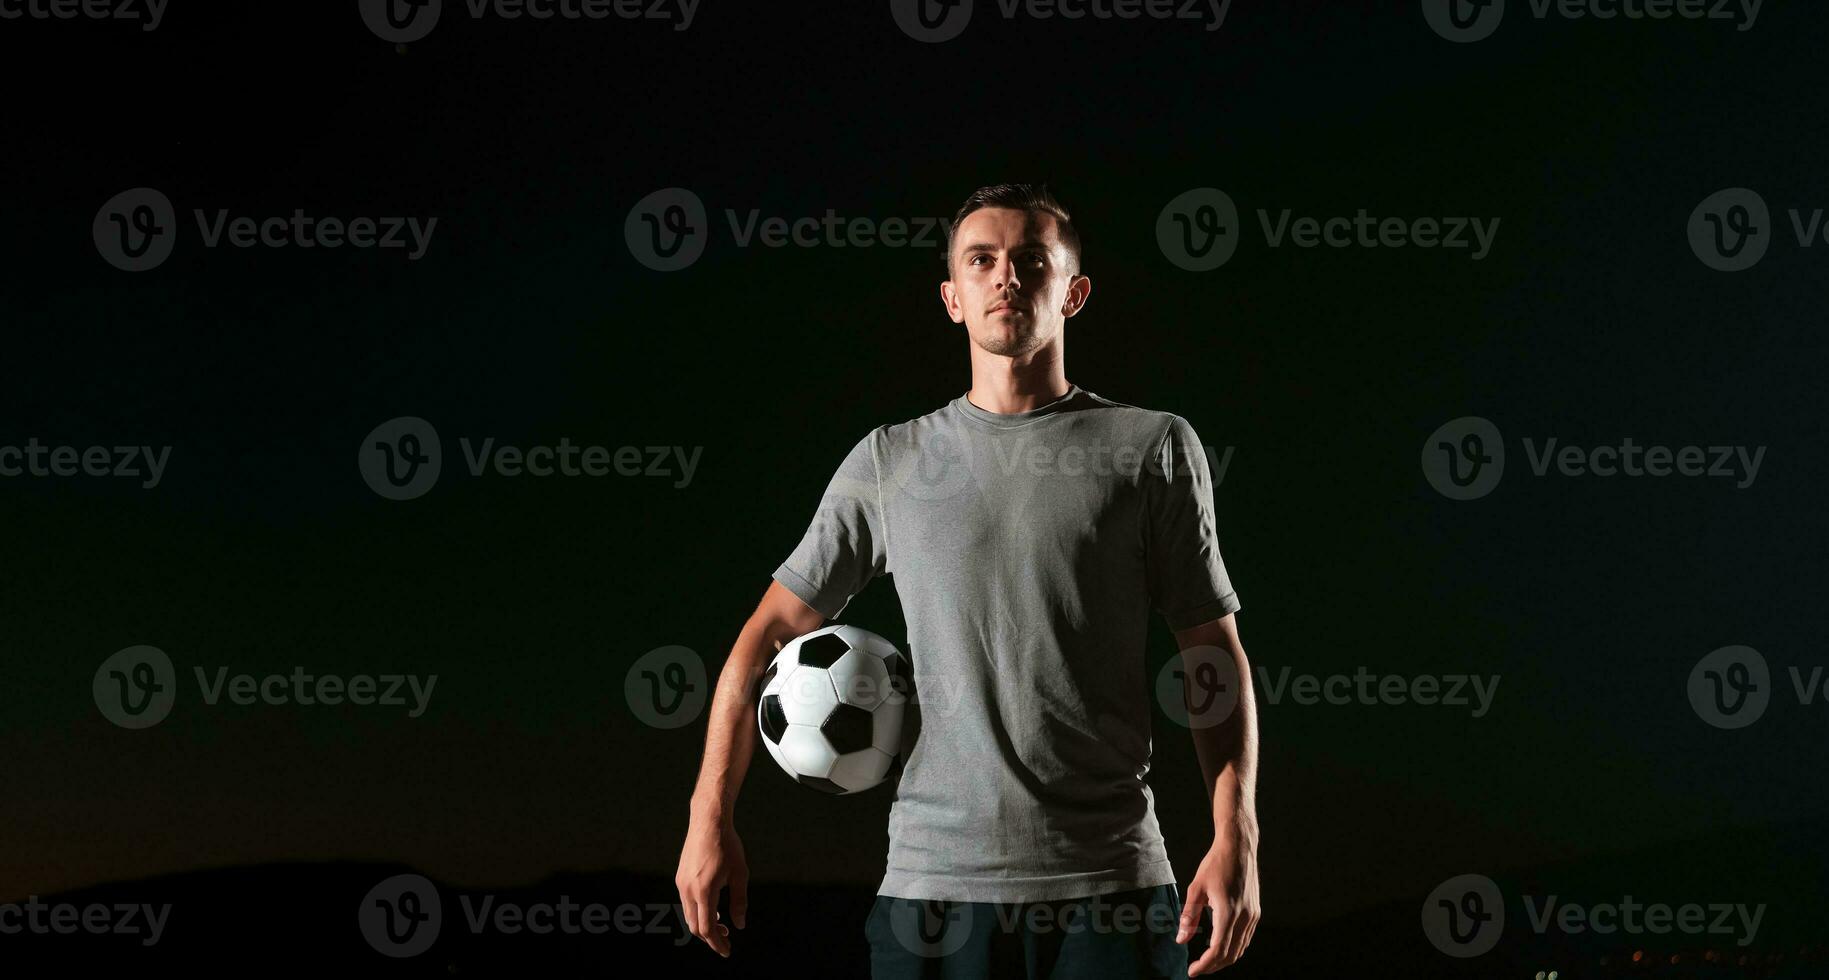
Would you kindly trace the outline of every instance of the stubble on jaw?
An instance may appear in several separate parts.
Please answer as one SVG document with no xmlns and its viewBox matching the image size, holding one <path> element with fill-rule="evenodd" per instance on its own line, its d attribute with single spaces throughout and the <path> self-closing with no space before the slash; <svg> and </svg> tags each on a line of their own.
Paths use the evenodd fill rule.
<svg viewBox="0 0 1829 980">
<path fill-rule="evenodd" d="M 973 339 L 979 348 L 990 354 L 1007 357 L 1016 357 L 1031 353 L 1043 346 L 1047 340 L 1037 331 L 987 331 L 989 336 Z"/>
<path fill-rule="evenodd" d="M 989 343 L 980 343 L 980 348 L 990 354 L 1005 357 L 1018 357 L 1032 352 L 1042 346 L 1039 341 L 1026 344 L 1018 343 L 1006 343 L 1003 338 L 995 338 Z M 1035 338 L 1029 338 L 1032 342 Z"/>
</svg>

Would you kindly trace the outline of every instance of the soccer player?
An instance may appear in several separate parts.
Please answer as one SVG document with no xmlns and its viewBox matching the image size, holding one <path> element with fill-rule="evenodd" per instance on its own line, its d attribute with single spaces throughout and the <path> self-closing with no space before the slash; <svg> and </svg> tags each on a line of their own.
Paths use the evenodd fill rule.
<svg viewBox="0 0 1829 980">
<path fill-rule="evenodd" d="M 971 389 L 930 414 L 870 431 L 841 462 L 803 539 L 779 568 L 720 676 L 676 882 L 690 932 L 728 957 L 731 934 L 716 910 L 724 886 L 737 928 L 746 925 L 748 869 L 731 811 L 756 743 L 754 686 L 778 646 L 833 619 L 874 576 L 892 573 L 904 609 L 921 731 L 906 755 L 890 816 L 888 864 L 866 927 L 874 980 L 926 977 L 1132 978 L 1204 975 L 1234 962 L 1250 942 L 1260 915 L 1255 804 L 1256 727 L 1247 662 L 1233 618 L 1240 605 L 1218 550 L 1210 460 L 1185 419 L 1109 400 L 1066 381 L 1064 323 L 1086 304 L 1091 289 L 1070 215 L 1044 187 L 1004 183 L 973 192 L 951 222 L 941 300 L 969 337 Z M 1214 676 L 1234 685 L 1222 716 L 1190 718 L 1215 832 L 1183 900 L 1160 831 L 1148 782 L 1152 707 L 1143 647 L 1151 608 L 1163 615 L 1182 652 L 1184 708 L 1214 702 Z M 1207 908 L 1212 910 L 1211 940 L 1190 965 L 1189 947 Z"/>
</svg>

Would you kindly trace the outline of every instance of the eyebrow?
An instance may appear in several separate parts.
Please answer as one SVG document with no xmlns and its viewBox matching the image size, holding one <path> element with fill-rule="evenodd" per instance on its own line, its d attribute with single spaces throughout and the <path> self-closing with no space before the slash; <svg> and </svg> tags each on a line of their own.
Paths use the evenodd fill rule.
<svg viewBox="0 0 1829 980">
<path fill-rule="evenodd" d="M 970 255 L 976 253 L 991 253 L 997 251 L 997 247 L 989 243 L 975 243 L 965 247 L 962 251 L 961 255 Z M 1035 240 L 1026 240 L 1015 245 L 1013 250 L 1019 250 L 1032 248 L 1041 250 L 1045 252 L 1049 250 L 1049 244 Z"/>
</svg>

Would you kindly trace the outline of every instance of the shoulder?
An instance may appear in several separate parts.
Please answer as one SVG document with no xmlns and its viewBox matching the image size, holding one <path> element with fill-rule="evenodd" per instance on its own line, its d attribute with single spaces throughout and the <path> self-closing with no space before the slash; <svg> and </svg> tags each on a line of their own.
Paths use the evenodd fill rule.
<svg viewBox="0 0 1829 980">
<path fill-rule="evenodd" d="M 915 447 L 931 443 L 938 434 L 955 431 L 959 426 L 958 412 L 954 402 L 949 402 L 923 415 L 898 422 L 882 424 L 871 430 L 864 438 L 883 456 L 891 456 Z"/>
<path fill-rule="evenodd" d="M 1192 425 L 1182 416 L 1169 411 L 1145 408 L 1085 391 L 1089 406 L 1108 418 L 1113 425 L 1133 432 L 1141 439 L 1146 439 L 1153 445 L 1161 445 L 1172 437 L 1177 440 L 1193 440 L 1195 436 Z"/>
</svg>

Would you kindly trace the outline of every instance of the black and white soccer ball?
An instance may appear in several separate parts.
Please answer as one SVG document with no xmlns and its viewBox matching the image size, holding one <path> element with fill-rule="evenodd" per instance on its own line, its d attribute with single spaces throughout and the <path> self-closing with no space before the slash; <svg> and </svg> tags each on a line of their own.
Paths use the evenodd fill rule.
<svg viewBox="0 0 1829 980">
<path fill-rule="evenodd" d="M 837 796 L 871 789 L 886 778 L 901 751 L 905 710 L 913 694 L 912 662 L 887 639 L 851 625 L 832 625 L 805 634 L 784 645 L 763 675 L 758 715 L 762 743 L 777 763 L 799 783 Z"/>
</svg>

